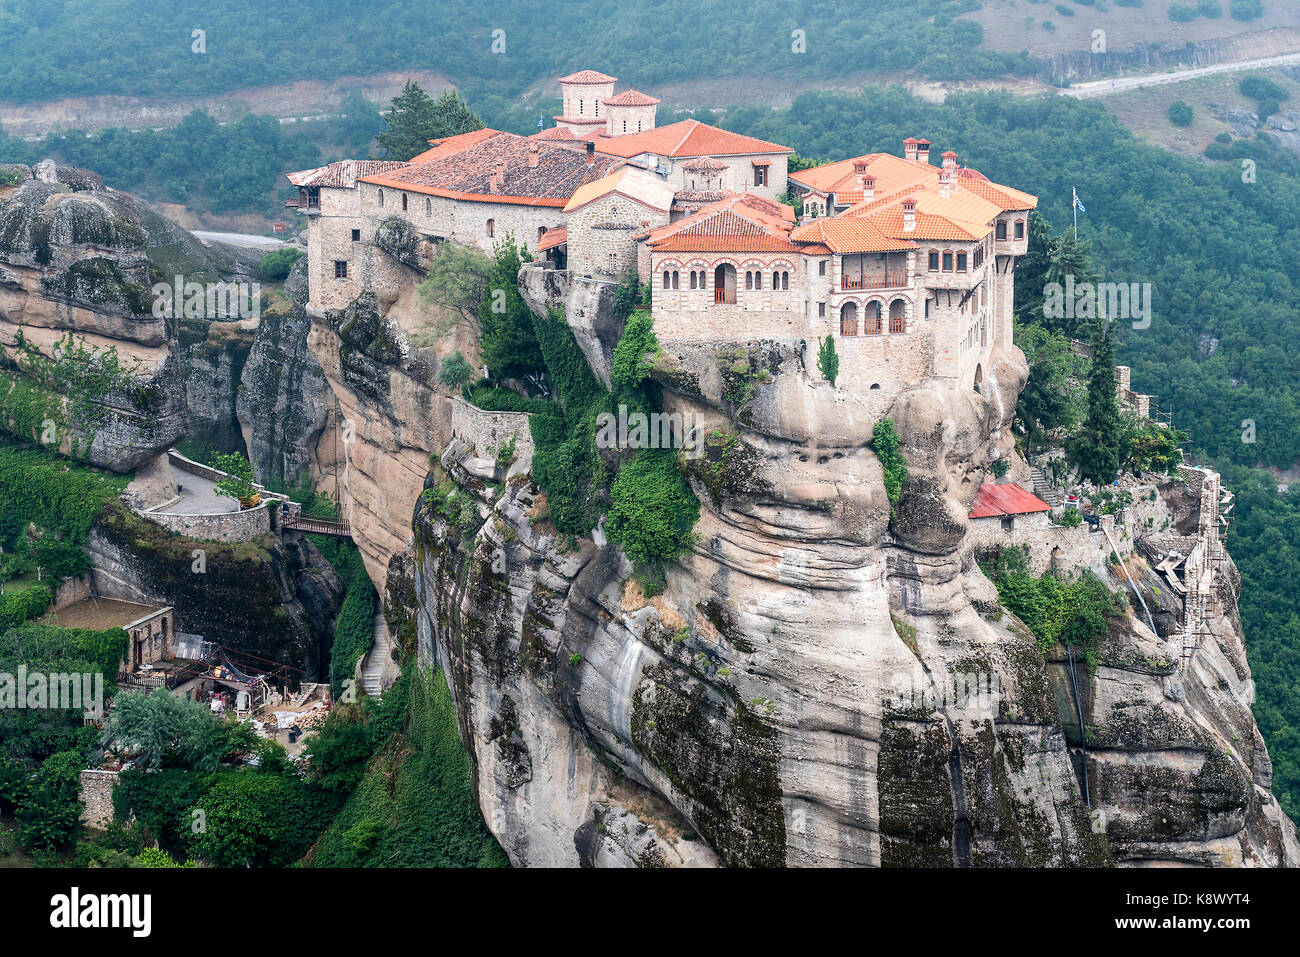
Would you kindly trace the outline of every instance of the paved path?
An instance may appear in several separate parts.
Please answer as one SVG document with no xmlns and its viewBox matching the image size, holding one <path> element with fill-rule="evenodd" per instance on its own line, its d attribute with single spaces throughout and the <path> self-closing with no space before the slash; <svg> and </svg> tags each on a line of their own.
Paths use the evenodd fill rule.
<svg viewBox="0 0 1300 957">
<path fill-rule="evenodd" d="M 217 495 L 214 481 L 193 474 L 177 471 L 177 480 L 181 486 L 180 501 L 160 510 L 164 513 L 196 515 L 218 514 L 239 511 L 239 502 L 232 497 Z"/>
<path fill-rule="evenodd" d="M 292 245 L 286 241 L 270 237 L 249 234 L 203 231 L 192 231 L 192 235 L 206 242 L 217 242 L 231 245 L 276 248 Z"/>
<path fill-rule="evenodd" d="M 1060 91 L 1064 95 L 1084 98 L 1108 95 L 1145 86 L 1169 84 L 1210 75 L 1243 71 L 1296 63 L 1300 63 L 1300 52 L 1258 59 L 1217 64 L 1211 66 L 1132 77 L 1124 77 L 1079 83 Z"/>
</svg>

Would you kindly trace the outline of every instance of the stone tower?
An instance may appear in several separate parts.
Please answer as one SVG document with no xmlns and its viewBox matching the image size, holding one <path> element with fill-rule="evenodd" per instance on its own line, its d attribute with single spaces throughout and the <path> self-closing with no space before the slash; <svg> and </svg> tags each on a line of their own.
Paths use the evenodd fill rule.
<svg viewBox="0 0 1300 957">
<path fill-rule="evenodd" d="M 591 70 L 583 70 L 559 79 L 563 101 L 562 114 L 554 117 L 558 127 L 567 128 L 580 138 L 606 130 L 606 116 L 601 104 L 613 95 L 616 78 Z"/>
</svg>

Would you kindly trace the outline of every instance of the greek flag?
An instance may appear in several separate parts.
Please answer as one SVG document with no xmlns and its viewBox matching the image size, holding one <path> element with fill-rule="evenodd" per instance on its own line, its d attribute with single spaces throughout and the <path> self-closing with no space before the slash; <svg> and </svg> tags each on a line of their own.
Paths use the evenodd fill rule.
<svg viewBox="0 0 1300 957">
<path fill-rule="evenodd" d="M 539 113 L 539 117 L 537 125 L 537 130 L 543 130 L 543 118 Z"/>
<path fill-rule="evenodd" d="M 1079 212 L 1086 212 L 1086 208 L 1078 196 L 1076 190 L 1072 187 L 1073 201 L 1073 205 Z"/>
</svg>

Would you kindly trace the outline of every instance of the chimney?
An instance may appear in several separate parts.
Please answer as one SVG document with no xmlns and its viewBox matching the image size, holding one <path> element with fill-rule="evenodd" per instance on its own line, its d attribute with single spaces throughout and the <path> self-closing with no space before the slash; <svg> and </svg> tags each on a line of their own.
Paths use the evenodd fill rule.
<svg viewBox="0 0 1300 957">
<path fill-rule="evenodd" d="M 540 145 L 534 142 L 529 144 L 527 154 L 527 164 L 529 168 L 537 168 L 539 161 Z"/>
<path fill-rule="evenodd" d="M 494 169 L 489 178 L 489 190 L 493 193 L 500 193 L 504 184 L 504 159 L 498 159 Z"/>
<path fill-rule="evenodd" d="M 586 163 L 589 167 L 594 165 L 594 142 L 589 140 L 586 144 Z"/>
<path fill-rule="evenodd" d="M 865 175 L 866 177 L 867 164 L 865 160 L 855 160 L 853 164 L 854 173 L 860 187 L 863 183 Z"/>
<path fill-rule="evenodd" d="M 910 137 L 903 141 L 905 159 L 912 162 L 917 162 L 918 143 L 917 139 Z"/>
<path fill-rule="evenodd" d="M 864 201 L 871 201 L 874 197 L 875 177 L 870 175 L 864 175 L 861 180 Z"/>
<path fill-rule="evenodd" d="M 914 231 L 916 223 L 915 224 L 916 202 L 914 199 L 907 199 L 902 202 L 903 216 L 903 232 L 909 232 Z"/>
<path fill-rule="evenodd" d="M 956 163 L 957 153 L 950 151 L 943 153 L 943 164 L 939 178 L 941 195 L 945 197 L 950 196 L 956 179 L 957 167 Z"/>
<path fill-rule="evenodd" d="M 929 165 L 929 158 L 931 143 L 925 139 L 918 140 L 917 155 L 917 162 L 924 164 Z"/>
</svg>

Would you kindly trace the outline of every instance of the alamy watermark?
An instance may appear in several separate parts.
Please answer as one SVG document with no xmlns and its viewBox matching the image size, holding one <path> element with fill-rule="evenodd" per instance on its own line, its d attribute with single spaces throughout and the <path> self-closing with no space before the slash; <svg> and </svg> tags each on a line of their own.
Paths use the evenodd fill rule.
<svg viewBox="0 0 1300 957">
<path fill-rule="evenodd" d="M 703 428 L 697 417 L 691 413 L 629 412 L 626 405 L 619 404 L 617 415 L 612 412 L 601 413 L 597 419 L 596 445 L 602 449 L 683 449 L 688 459 L 696 459 L 704 455 Z"/>
<path fill-rule="evenodd" d="M 893 675 L 885 692 L 885 705 L 898 710 L 912 710 L 933 711 L 942 709 L 964 712 L 973 718 L 995 718 L 1004 695 L 1000 677 L 993 673 L 957 672 L 938 674 L 919 682 L 912 673 L 904 672 Z"/>
<path fill-rule="evenodd" d="M 1102 317 L 1114 320 L 1132 320 L 1133 329 L 1147 329 L 1151 324 L 1152 283 L 1076 282 L 1074 275 L 1066 275 L 1064 283 L 1052 282 L 1045 283 L 1043 312 L 1046 319 L 1084 319 Z"/>
<path fill-rule="evenodd" d="M 103 673 L 63 673 L 29 672 L 25 665 L 20 665 L 16 673 L 0 672 L 0 710 L 79 710 L 88 718 L 99 719 L 104 713 Z"/>
<path fill-rule="evenodd" d="M 258 282 L 236 282 L 230 281 L 202 283 L 197 281 L 186 281 L 182 275 L 176 275 L 172 283 L 155 283 L 152 287 L 153 302 L 152 313 L 155 318 L 164 319 L 188 318 L 226 320 L 260 319 L 261 289 Z"/>
</svg>

